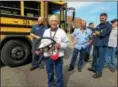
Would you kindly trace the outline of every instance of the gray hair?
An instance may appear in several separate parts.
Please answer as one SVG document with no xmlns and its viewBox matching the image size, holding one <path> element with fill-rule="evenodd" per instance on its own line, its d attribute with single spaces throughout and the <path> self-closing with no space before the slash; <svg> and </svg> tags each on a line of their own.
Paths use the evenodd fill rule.
<svg viewBox="0 0 118 87">
<path fill-rule="evenodd" d="M 49 22 L 52 20 L 57 20 L 59 23 L 59 20 L 57 16 L 55 15 L 53 15 L 49 17 Z"/>
</svg>

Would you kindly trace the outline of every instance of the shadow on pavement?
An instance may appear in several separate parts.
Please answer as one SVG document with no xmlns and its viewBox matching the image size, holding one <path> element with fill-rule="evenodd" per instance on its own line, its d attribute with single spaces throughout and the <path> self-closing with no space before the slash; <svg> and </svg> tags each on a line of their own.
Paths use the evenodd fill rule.
<svg viewBox="0 0 118 87">
<path fill-rule="evenodd" d="M 31 55 L 24 63 L 24 64 L 18 66 L 12 67 L 10 68 L 14 68 L 26 65 L 30 63 L 31 63 L 32 59 Z M 7 66 L 1 61 L 0 62 L 0 68 L 5 67 L 3 66 Z"/>
<path fill-rule="evenodd" d="M 68 67 L 70 67 L 66 65 L 66 67 L 65 65 L 63 70 L 64 74 L 64 87 L 67 87 L 68 82 L 70 77 L 75 71 L 68 72 Z"/>
<path fill-rule="evenodd" d="M 64 56 L 65 54 L 64 59 L 67 59 L 71 57 L 69 56 L 72 56 L 73 49 L 69 47 L 67 47 L 64 52 Z"/>
<path fill-rule="evenodd" d="M 0 62 L 0 68 L 4 67 L 5 66 L 2 62 L 1 60 Z"/>
</svg>

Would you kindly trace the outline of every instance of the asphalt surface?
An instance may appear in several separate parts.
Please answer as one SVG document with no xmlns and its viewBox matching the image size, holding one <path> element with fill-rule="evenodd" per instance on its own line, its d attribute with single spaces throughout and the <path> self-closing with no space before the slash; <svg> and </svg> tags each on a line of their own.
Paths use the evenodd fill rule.
<svg viewBox="0 0 118 87">
<path fill-rule="evenodd" d="M 77 69 L 77 67 L 74 68 L 76 69 L 70 72 L 68 72 L 68 69 L 71 58 L 72 53 L 72 49 L 70 48 L 69 47 L 66 51 L 66 57 L 64 58 L 63 71 L 64 75 L 64 79 L 65 87 L 117 87 L 117 71 L 113 73 L 111 72 L 110 71 L 108 68 L 104 68 L 103 73 L 103 77 L 102 77 L 98 79 L 93 79 L 92 76 L 93 75 L 95 74 L 91 72 L 86 69 L 89 68 L 91 66 L 91 62 L 86 63 L 82 70 L 82 72 L 78 72 Z M 41 69 L 39 68 L 33 71 L 30 71 L 29 68 L 31 67 L 31 63 L 30 63 L 17 67 L 12 68 L 7 66 L 2 66 L 1 69 L 1 87 L 47 87 L 47 76 L 46 71 L 45 69 Z"/>
<path fill-rule="evenodd" d="M 47 75 L 45 69 L 41 69 L 39 68 L 33 71 L 30 71 L 29 69 L 31 66 L 30 62 L 29 64 L 26 64 L 22 66 L 12 68 L 7 66 L 2 66 L 1 69 L 1 87 L 47 87 Z M 69 66 L 69 63 L 71 58 L 69 56 L 68 60 L 66 57 L 64 60 L 63 69 L 64 75 L 64 79 L 65 87 L 117 87 L 117 71 L 113 73 L 111 72 L 110 71 L 108 68 L 104 68 L 103 73 L 103 77 L 98 79 L 93 79 L 92 76 L 94 73 L 88 71 L 87 68 L 91 66 L 91 62 L 85 64 L 85 66 L 83 68 L 82 72 L 78 72 L 76 67 L 72 72 L 69 72 L 67 71 Z"/>
</svg>

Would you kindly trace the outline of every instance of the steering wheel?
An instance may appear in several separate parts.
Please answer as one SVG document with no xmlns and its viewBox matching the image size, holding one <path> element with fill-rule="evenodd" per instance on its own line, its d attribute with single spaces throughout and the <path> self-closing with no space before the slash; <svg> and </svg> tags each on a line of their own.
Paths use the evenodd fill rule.
<svg viewBox="0 0 118 87">
<path fill-rule="evenodd" d="M 43 37 L 39 39 L 38 39 L 35 44 L 35 50 L 42 51 L 44 52 L 50 50 L 48 49 L 54 50 L 55 48 L 56 41 L 50 37 Z"/>
</svg>

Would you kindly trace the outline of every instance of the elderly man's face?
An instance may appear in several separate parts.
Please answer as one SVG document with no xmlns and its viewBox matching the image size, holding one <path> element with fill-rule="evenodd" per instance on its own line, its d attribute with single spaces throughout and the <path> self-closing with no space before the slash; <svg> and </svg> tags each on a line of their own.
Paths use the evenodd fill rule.
<svg viewBox="0 0 118 87">
<path fill-rule="evenodd" d="M 40 17 L 38 19 L 38 24 L 43 24 L 43 19 L 44 18 Z"/>
<path fill-rule="evenodd" d="M 86 22 L 84 20 L 81 25 L 82 30 L 83 29 L 86 29 Z"/>
<path fill-rule="evenodd" d="M 100 16 L 100 21 L 101 23 L 105 23 L 107 19 L 107 17 L 105 16 Z"/>
<path fill-rule="evenodd" d="M 50 25 L 51 29 L 56 29 L 58 25 L 58 20 L 56 19 L 51 19 L 50 21 Z"/>
</svg>

